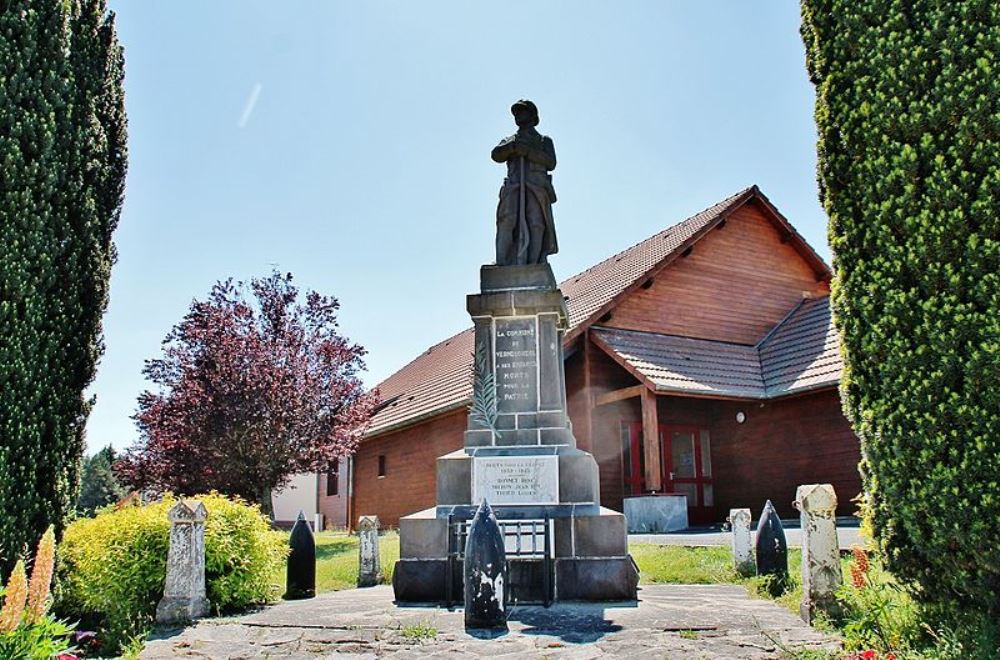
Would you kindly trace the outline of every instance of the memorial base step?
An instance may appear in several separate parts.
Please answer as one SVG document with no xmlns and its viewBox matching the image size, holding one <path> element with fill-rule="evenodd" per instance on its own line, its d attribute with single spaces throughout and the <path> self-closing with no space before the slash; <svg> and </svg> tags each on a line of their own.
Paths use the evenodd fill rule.
<svg viewBox="0 0 1000 660">
<path fill-rule="evenodd" d="M 567 558 L 554 560 L 553 595 L 555 601 L 631 601 L 637 598 L 638 570 L 630 556 L 597 558 Z M 461 607 L 463 599 L 462 562 L 452 562 L 451 599 L 447 598 L 447 574 L 449 563 L 447 559 L 401 559 L 396 562 L 393 575 L 393 587 L 396 603 L 445 605 L 449 602 Z M 511 604 L 539 604 L 545 602 L 543 563 L 536 559 L 511 561 L 509 579 Z"/>
</svg>

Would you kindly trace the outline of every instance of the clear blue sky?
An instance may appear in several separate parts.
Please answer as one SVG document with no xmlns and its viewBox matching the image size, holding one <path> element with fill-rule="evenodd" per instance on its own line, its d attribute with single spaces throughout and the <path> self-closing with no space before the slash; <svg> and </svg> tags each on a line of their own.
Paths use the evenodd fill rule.
<svg viewBox="0 0 1000 660">
<path fill-rule="evenodd" d="M 495 201 L 503 170 L 489 159 L 489 150 L 514 128 L 508 108 L 518 97 L 532 98 L 540 108 L 540 131 L 554 139 L 559 161 L 553 180 L 560 199 L 554 209 L 561 251 L 550 260 L 560 280 L 755 182 L 826 258 L 825 217 L 817 201 L 812 88 L 806 77 L 797 2 L 582 2 L 252 2 L 247 0 L 144 2 L 112 0 L 126 54 L 130 165 L 124 213 L 116 237 L 119 252 L 105 324 L 107 349 L 92 390 L 98 397 L 87 431 L 90 452 L 107 443 L 124 448 L 138 437 L 130 417 L 145 383 L 140 372 L 145 359 L 158 355 L 164 334 L 217 279 L 265 274 L 273 267 L 294 273 L 301 285 L 340 298 L 342 330 L 369 350 L 367 382 L 373 385 L 429 346 L 468 325 L 463 296 L 477 288 L 478 265 L 492 260 Z"/>
</svg>

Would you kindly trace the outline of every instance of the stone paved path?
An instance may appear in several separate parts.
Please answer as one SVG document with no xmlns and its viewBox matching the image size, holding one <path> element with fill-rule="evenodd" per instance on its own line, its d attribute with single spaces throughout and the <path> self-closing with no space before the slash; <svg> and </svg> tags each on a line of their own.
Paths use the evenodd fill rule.
<svg viewBox="0 0 1000 660">
<path fill-rule="evenodd" d="M 556 658 L 580 660 L 594 658 L 781 658 L 784 648 L 836 648 L 836 641 L 804 625 L 797 617 L 770 601 L 751 599 L 742 587 L 731 585 L 649 585 L 641 588 L 639 604 L 560 604 L 547 609 L 539 607 L 514 607 L 509 623 L 510 633 L 491 639 L 476 638 L 464 632 L 462 611 L 423 607 L 395 607 L 390 586 L 326 593 L 312 600 L 287 602 L 238 618 L 204 620 L 188 629 L 162 632 L 147 644 L 141 659 L 194 658 L 230 659 L 245 658 L 416 658 Z M 421 640 L 412 636 L 419 625 L 437 629 L 436 635 Z"/>
</svg>

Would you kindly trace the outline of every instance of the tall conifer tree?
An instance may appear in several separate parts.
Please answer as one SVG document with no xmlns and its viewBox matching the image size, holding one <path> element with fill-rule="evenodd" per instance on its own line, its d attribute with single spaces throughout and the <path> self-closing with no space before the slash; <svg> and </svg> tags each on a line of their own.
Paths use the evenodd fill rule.
<svg viewBox="0 0 1000 660">
<path fill-rule="evenodd" d="M 862 470 L 875 532 L 895 575 L 920 583 L 919 597 L 960 610 L 1000 614 L 1000 525 L 996 524 L 1000 499 L 1000 5 L 994 0 L 896 0 L 892 1 L 804 0 L 802 30 L 810 76 L 816 87 L 820 195 L 830 219 L 829 235 L 834 257 L 833 305 L 847 363 L 842 388 L 845 410 L 863 442 Z"/>
<path fill-rule="evenodd" d="M 0 503 L 0 573 L 5 574 L 25 547 L 33 546 L 50 523 L 60 527 L 76 496 L 85 425 L 91 405 L 84 395 L 102 351 L 101 319 L 107 304 L 110 269 L 115 257 L 112 237 L 122 206 L 127 157 L 123 81 L 123 54 L 105 0 L 0 0 L 0 289 Z"/>
</svg>

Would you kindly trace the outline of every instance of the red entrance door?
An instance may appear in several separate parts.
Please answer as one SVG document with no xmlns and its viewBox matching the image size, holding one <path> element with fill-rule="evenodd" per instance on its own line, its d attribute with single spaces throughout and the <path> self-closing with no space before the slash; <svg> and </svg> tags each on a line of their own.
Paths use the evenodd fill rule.
<svg viewBox="0 0 1000 660">
<path fill-rule="evenodd" d="M 622 422 L 621 426 L 622 444 L 622 460 L 624 491 L 624 496 L 639 495 L 646 493 L 645 482 L 645 467 L 644 452 L 642 440 L 642 422 Z"/>
<path fill-rule="evenodd" d="M 714 522 L 715 516 L 710 440 L 708 431 L 691 426 L 673 425 L 661 425 L 659 430 L 662 453 L 664 491 L 686 494 L 688 502 L 689 522 L 696 524 Z"/>
</svg>

